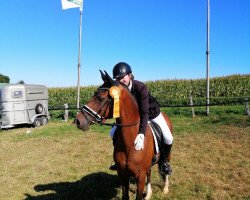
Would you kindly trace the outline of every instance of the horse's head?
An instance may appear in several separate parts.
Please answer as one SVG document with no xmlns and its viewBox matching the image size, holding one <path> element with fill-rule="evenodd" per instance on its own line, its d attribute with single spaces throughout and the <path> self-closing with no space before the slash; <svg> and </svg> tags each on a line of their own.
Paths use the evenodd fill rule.
<svg viewBox="0 0 250 200">
<path fill-rule="evenodd" d="M 112 118 L 113 114 L 113 103 L 114 101 L 109 91 L 112 86 L 115 86 L 119 84 L 111 78 L 105 70 L 105 74 L 101 71 L 100 70 L 102 79 L 104 81 L 103 85 L 98 88 L 94 95 L 89 102 L 85 105 L 83 107 L 77 115 L 75 119 L 75 122 L 78 128 L 82 129 L 84 131 L 88 130 L 90 125 L 93 123 L 101 123 L 106 119 Z"/>
</svg>

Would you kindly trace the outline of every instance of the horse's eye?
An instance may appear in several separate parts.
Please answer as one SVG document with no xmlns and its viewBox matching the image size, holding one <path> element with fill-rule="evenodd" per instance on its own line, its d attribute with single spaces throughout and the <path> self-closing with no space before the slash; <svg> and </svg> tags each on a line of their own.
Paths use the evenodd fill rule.
<svg viewBox="0 0 250 200">
<path fill-rule="evenodd" d="M 99 93 L 98 97 L 99 101 L 103 101 L 105 98 L 103 95 L 102 97 Z"/>
</svg>

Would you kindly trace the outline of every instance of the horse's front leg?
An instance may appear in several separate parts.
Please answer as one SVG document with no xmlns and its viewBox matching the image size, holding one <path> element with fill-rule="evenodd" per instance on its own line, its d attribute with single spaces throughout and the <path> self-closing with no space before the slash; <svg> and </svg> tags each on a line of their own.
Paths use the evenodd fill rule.
<svg viewBox="0 0 250 200">
<path fill-rule="evenodd" d="M 119 169 L 118 171 L 118 175 L 120 179 L 122 187 L 122 200 L 129 200 L 129 178 L 128 174 L 126 174 L 119 172 Z"/>
<path fill-rule="evenodd" d="M 151 180 L 151 170 L 152 169 L 148 170 L 146 174 L 147 178 L 146 187 L 146 193 L 145 200 L 150 200 L 152 195 Z"/>
<path fill-rule="evenodd" d="M 147 172 L 142 172 L 144 171 L 140 172 L 139 173 L 137 177 L 136 176 L 137 185 L 137 189 L 136 200 L 142 200 L 143 198 L 143 194 L 145 185 L 146 173 Z"/>
</svg>

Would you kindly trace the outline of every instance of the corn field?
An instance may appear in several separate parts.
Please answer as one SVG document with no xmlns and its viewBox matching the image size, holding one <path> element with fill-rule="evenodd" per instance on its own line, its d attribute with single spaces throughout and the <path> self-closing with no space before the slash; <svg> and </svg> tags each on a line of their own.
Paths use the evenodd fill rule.
<svg viewBox="0 0 250 200">
<path fill-rule="evenodd" d="M 175 105 L 187 105 L 190 95 L 192 95 L 195 104 L 205 104 L 206 96 L 206 79 L 197 79 L 181 80 L 175 79 L 177 80 L 170 80 L 150 81 L 145 83 L 149 89 L 150 93 L 159 101 L 160 105 L 164 106 Z M 225 104 L 235 103 L 243 101 L 244 97 L 250 97 L 250 73 L 245 75 L 234 75 L 222 77 L 212 78 L 210 80 L 210 104 L 218 104 L 227 103 Z M 71 108 L 76 107 L 77 95 L 77 88 L 71 87 L 67 87 L 63 88 L 49 88 L 49 108 L 62 108 L 66 102 Z M 92 97 L 98 86 L 89 86 L 87 87 L 81 87 L 80 92 L 80 105 L 83 105 Z"/>
</svg>

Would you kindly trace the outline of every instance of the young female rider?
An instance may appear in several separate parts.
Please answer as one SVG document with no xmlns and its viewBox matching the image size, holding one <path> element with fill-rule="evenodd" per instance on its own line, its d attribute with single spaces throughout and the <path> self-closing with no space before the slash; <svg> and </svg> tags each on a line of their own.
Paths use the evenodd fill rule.
<svg viewBox="0 0 250 200">
<path fill-rule="evenodd" d="M 145 84 L 139 81 L 133 79 L 132 71 L 130 66 L 124 62 L 120 62 L 114 66 L 113 71 L 113 78 L 122 83 L 126 85 L 136 100 L 138 105 L 140 117 L 140 121 L 139 130 L 138 134 L 134 142 L 135 148 L 138 151 L 144 149 L 144 139 L 148 122 L 151 121 L 157 123 L 160 127 L 163 133 L 164 142 L 163 149 L 164 153 L 166 154 L 163 162 L 162 169 L 162 173 L 169 175 L 171 174 L 172 170 L 170 165 L 167 161 L 171 150 L 173 139 L 172 135 L 168 126 L 163 116 L 160 111 L 159 105 L 155 98 L 151 96 Z M 113 140 L 114 133 L 117 127 L 115 126 L 111 129 L 110 134 Z M 114 164 L 109 168 L 112 170 L 116 170 L 116 166 Z"/>
</svg>

